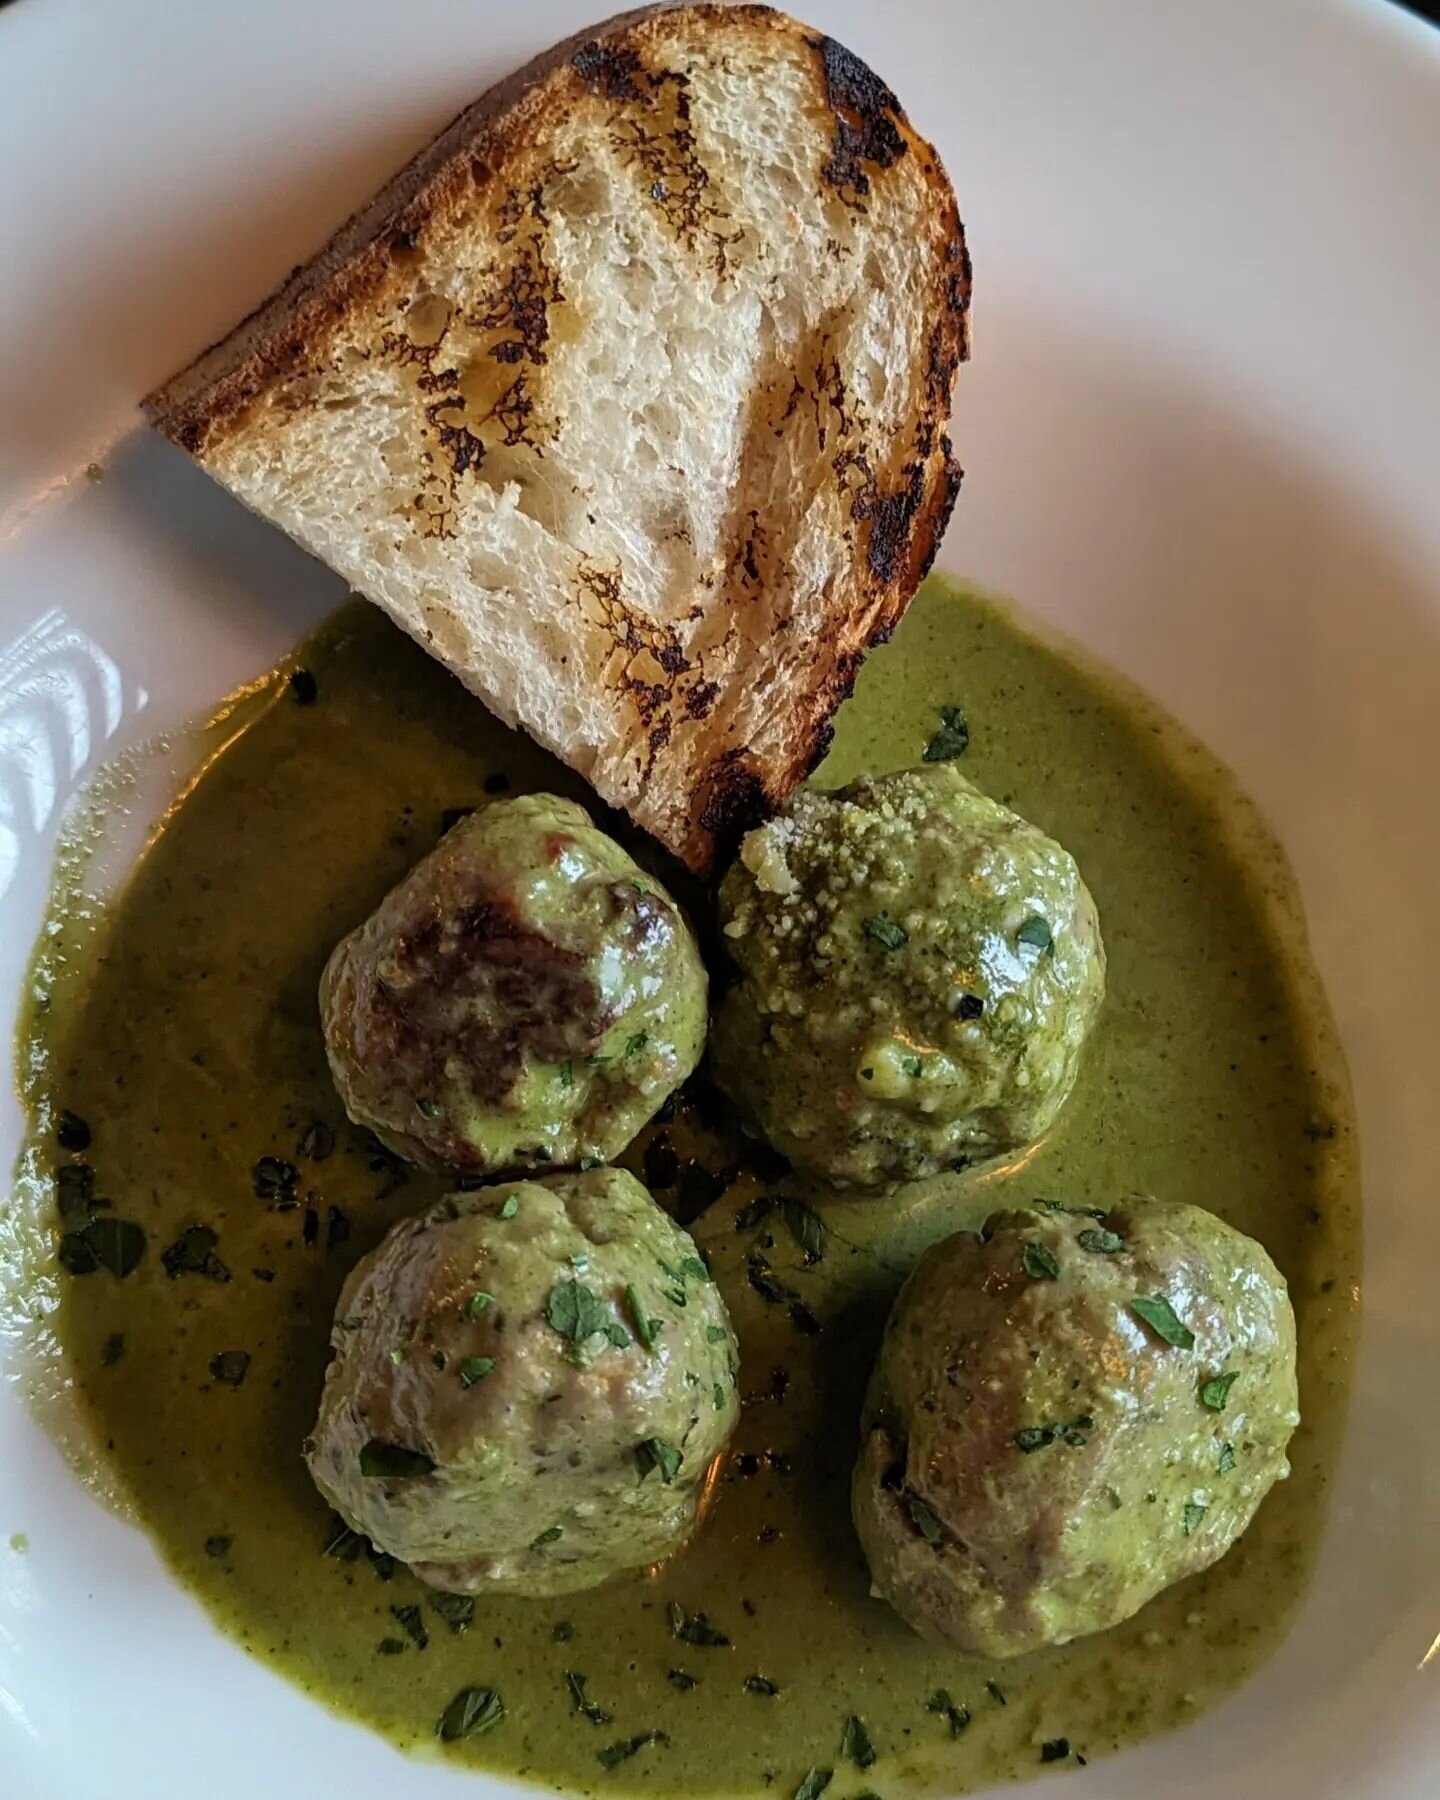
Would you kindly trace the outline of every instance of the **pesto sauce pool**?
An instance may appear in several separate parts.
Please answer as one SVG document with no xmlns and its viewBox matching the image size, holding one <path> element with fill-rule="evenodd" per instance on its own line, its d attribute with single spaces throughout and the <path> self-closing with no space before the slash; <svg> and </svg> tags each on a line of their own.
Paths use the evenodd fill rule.
<svg viewBox="0 0 1440 1800">
<path fill-rule="evenodd" d="M 1028 635 L 1003 611 L 969 592 L 929 582 L 889 649 L 873 657 L 844 709 L 824 784 L 915 762 L 948 708 L 963 706 L 970 725 L 961 767 L 1072 851 L 1096 897 L 1110 960 L 1109 993 L 1076 1089 L 1054 1133 L 1008 1168 L 942 1177 L 882 1200 L 827 1198 L 748 1162 L 724 1108 L 702 1087 L 623 1159 L 681 1214 L 710 1260 L 740 1337 L 745 1411 L 695 1541 L 651 1575 L 542 1601 L 481 1596 L 466 1610 L 339 1532 L 306 1473 L 299 1445 L 313 1425 L 332 1309 L 346 1271 L 399 1219 L 445 1192 L 445 1181 L 398 1165 L 346 1121 L 326 1069 L 315 989 L 326 957 L 440 833 L 444 809 L 473 804 L 503 773 L 513 790 L 585 791 L 536 747 L 504 730 L 374 611 L 348 606 L 299 651 L 316 697 L 282 673 L 240 703 L 202 746 L 214 754 L 88 942 L 75 888 L 60 884 L 21 1047 L 24 1094 L 37 1129 L 20 1184 L 53 1224 L 58 1166 L 92 1170 L 100 1218 L 134 1223 L 145 1235 L 138 1268 L 55 1271 L 52 1233 L 41 1265 L 11 1277 L 59 1283 L 49 1352 L 109 1450 L 97 1465 L 220 1625 L 319 1699 L 408 1746 L 434 1746 L 440 1716 L 490 1723 L 484 1701 L 451 1707 L 464 1689 L 498 1689 L 506 1716 L 442 1753 L 473 1764 L 582 1792 L 794 1793 L 809 1770 L 835 1770 L 832 1793 L 946 1794 L 1073 1763 L 1193 1718 L 1263 1661 L 1282 1636 L 1309 1577 L 1343 1425 L 1356 1326 L 1360 1238 L 1355 1146 L 1343 1074 L 1283 859 L 1214 759 L 1128 687 Z M 1078 1206 L 1136 1190 L 1202 1205 L 1263 1242 L 1287 1277 L 1299 1321 L 1302 1424 L 1291 1449 L 1294 1474 L 1265 1502 L 1252 1529 L 1218 1566 L 1164 1595 L 1112 1632 L 992 1667 L 924 1643 L 874 1599 L 848 1516 L 860 1404 L 888 1304 L 922 1248 L 992 1210 L 1044 1194 Z M 83 1150 L 57 1148 L 53 1121 L 67 1108 L 90 1128 Z M 111 1223 L 92 1241 L 124 1267 L 136 1242 Z M 91 1176 L 66 1176 L 75 1223 Z"/>
</svg>

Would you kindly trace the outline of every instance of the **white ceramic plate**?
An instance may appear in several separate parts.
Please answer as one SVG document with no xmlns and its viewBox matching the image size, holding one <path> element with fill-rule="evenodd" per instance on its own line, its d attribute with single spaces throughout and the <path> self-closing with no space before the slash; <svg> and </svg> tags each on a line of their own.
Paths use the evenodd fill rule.
<svg viewBox="0 0 1440 1800">
<path fill-rule="evenodd" d="M 1440 1042 L 1440 34 L 1376 0 L 812 0 L 810 16 L 871 60 L 942 149 L 960 196 L 976 264 L 975 358 L 960 387 L 956 437 L 969 473 L 943 561 L 1017 597 L 1136 676 L 1227 757 L 1275 819 L 1294 857 L 1355 1078 L 1364 1150 L 1368 1239 L 1362 1368 L 1320 1573 L 1282 1653 L 1241 1694 L 1186 1732 L 1063 1778 L 1077 1795 L 1434 1797 L 1440 1768 L 1440 1224 L 1432 1138 Z M 137 427 L 134 397 L 224 328 L 459 106 L 546 42 L 590 22 L 592 0 L 249 0 L 242 6 L 123 0 L 20 0 L 0 14 L 0 1008 L 8 1020 L 40 917 L 58 809 L 102 758 L 184 718 L 269 662 L 339 596 L 336 583 Z M 0 1794 L 7 1800 L 168 1800 L 172 1796 L 497 1794 L 496 1784 L 405 1761 L 368 1733 L 330 1717 L 217 1634 L 139 1535 L 90 1500 L 22 1408 L 12 1382 L 0 1385 Z M 0 1092 L 0 1158 L 9 1164 L 20 1117 Z"/>
</svg>

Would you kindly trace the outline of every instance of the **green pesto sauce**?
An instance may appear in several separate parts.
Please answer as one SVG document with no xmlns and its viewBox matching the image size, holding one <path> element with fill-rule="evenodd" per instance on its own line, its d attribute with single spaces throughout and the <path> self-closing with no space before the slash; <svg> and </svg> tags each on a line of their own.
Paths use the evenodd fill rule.
<svg viewBox="0 0 1440 1800">
<path fill-rule="evenodd" d="M 1244 1679 L 1282 1639 L 1312 1566 L 1340 1441 L 1355 1337 L 1360 1227 L 1348 1093 L 1283 857 L 1213 758 L 1130 687 L 1026 632 L 988 600 L 930 582 L 890 647 L 871 658 L 841 719 L 825 782 L 915 762 L 947 706 L 963 705 L 971 730 L 963 771 L 1070 848 L 1097 900 L 1110 963 L 1109 994 L 1072 1098 L 1052 1136 L 1007 1169 L 931 1181 L 882 1201 L 813 1199 L 826 1223 L 823 1258 L 809 1265 L 779 1212 L 740 1229 L 736 1211 L 759 1196 L 804 1191 L 744 1172 L 692 1227 L 726 1295 L 742 1343 L 744 1415 L 695 1541 L 659 1571 L 564 1600 L 478 1599 L 470 1629 L 456 1636 L 407 1572 L 322 1554 L 332 1525 L 299 1454 L 316 1410 L 332 1308 L 345 1272 L 397 1219 L 443 1193 L 443 1181 L 389 1166 L 346 1121 L 325 1067 L 315 990 L 328 951 L 438 837 L 443 809 L 475 803 L 488 775 L 584 797 L 577 779 L 500 725 L 374 611 L 351 604 L 299 651 L 319 698 L 297 705 L 283 671 L 230 708 L 202 739 L 204 767 L 94 931 L 74 875 L 62 875 L 21 1047 L 20 1078 L 35 1127 L 18 1203 L 53 1211 L 54 1113 L 67 1107 L 91 1124 L 96 1190 L 148 1235 L 133 1275 L 56 1273 L 52 1231 L 21 1280 L 57 1284 L 59 1308 L 35 1333 L 37 1392 L 67 1373 L 94 1434 L 91 1477 L 126 1503 L 221 1628 L 322 1701 L 409 1747 L 433 1749 L 439 1715 L 462 1687 L 498 1687 L 508 1715 L 498 1728 L 437 1753 L 582 1793 L 792 1793 L 809 1768 L 836 1770 L 831 1794 L 952 1794 L 1040 1768 L 1042 1742 L 1063 1737 L 1088 1760 L 1194 1717 Z M 888 1303 L 920 1248 L 997 1206 L 1038 1194 L 1100 1207 L 1142 1189 L 1208 1207 L 1264 1242 L 1288 1278 L 1300 1322 L 1302 1427 L 1292 1446 L 1293 1471 L 1231 1555 L 1106 1635 L 1007 1665 L 985 1665 L 925 1644 L 869 1594 L 847 1507 L 861 1396 Z M 689 1216 L 710 1172 L 742 1161 L 730 1126 L 703 1094 L 624 1159 L 650 1175 L 660 1199 Z M 163 1271 L 160 1253 L 194 1224 L 212 1227 L 229 1281 Z M 253 1192 L 251 1167 L 267 1154 L 296 1164 L 293 1211 Z M 669 1603 L 707 1613 L 728 1647 L 676 1641 Z M 863 1771 L 841 1753 L 848 1716 L 863 1719 L 880 1760 Z M 251 1359 L 238 1388 L 211 1373 L 217 1354 L 245 1350 Z M 599 1752 L 652 1731 L 667 1735 L 607 1769 Z M 972 1716 L 961 1735 L 929 1702 L 940 1687 Z M 391 1610 L 418 1603 L 429 1638 L 422 1650 Z M 335 1136 L 323 1161 L 298 1149 L 316 1120 Z M 580 1712 L 566 1673 L 579 1674 L 603 1724 Z M 765 1300 L 749 1276 L 799 1297 Z"/>
</svg>

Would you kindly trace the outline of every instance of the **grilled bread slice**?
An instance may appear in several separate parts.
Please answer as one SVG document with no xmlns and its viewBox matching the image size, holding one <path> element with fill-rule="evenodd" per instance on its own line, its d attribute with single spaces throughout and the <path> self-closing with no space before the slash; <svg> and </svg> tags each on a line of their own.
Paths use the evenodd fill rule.
<svg viewBox="0 0 1440 1800">
<path fill-rule="evenodd" d="M 866 648 L 891 632 L 932 559 L 960 481 L 945 429 L 966 332 L 970 269 L 953 193 L 935 151 L 913 131 L 890 90 L 842 45 L 764 6 L 679 5 L 623 15 L 545 54 L 469 108 L 252 316 L 148 399 L 158 426 L 234 493 L 379 604 L 507 722 L 523 726 L 696 870 L 788 794 L 818 759 Z"/>
</svg>

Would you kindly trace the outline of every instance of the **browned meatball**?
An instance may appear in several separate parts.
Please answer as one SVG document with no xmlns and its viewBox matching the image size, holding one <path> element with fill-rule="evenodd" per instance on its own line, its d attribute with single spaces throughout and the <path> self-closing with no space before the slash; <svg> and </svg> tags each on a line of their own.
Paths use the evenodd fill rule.
<svg viewBox="0 0 1440 1800">
<path fill-rule="evenodd" d="M 960 1233 L 929 1250 L 896 1300 L 867 1399 L 852 1505 L 875 1588 L 920 1632 L 974 1654 L 1009 1657 L 1110 1627 L 1172 1583 L 1215 1562 L 1245 1529 L 1272 1483 L 1288 1474 L 1286 1445 L 1298 1421 L 1294 1319 L 1283 1278 L 1260 1245 L 1198 1207 L 1136 1197 L 1105 1213 L 1072 1212 L 1051 1202 L 992 1216 L 980 1234 Z"/>
<path fill-rule="evenodd" d="M 331 1069 L 350 1115 L 401 1154 L 431 1166 L 484 1173 L 529 1166 L 609 1159 L 620 1151 L 698 1062 L 706 1026 L 706 977 L 692 934 L 676 903 L 573 803 L 544 794 L 490 804 L 456 826 L 333 954 L 321 982 L 321 1005 Z"/>
</svg>

